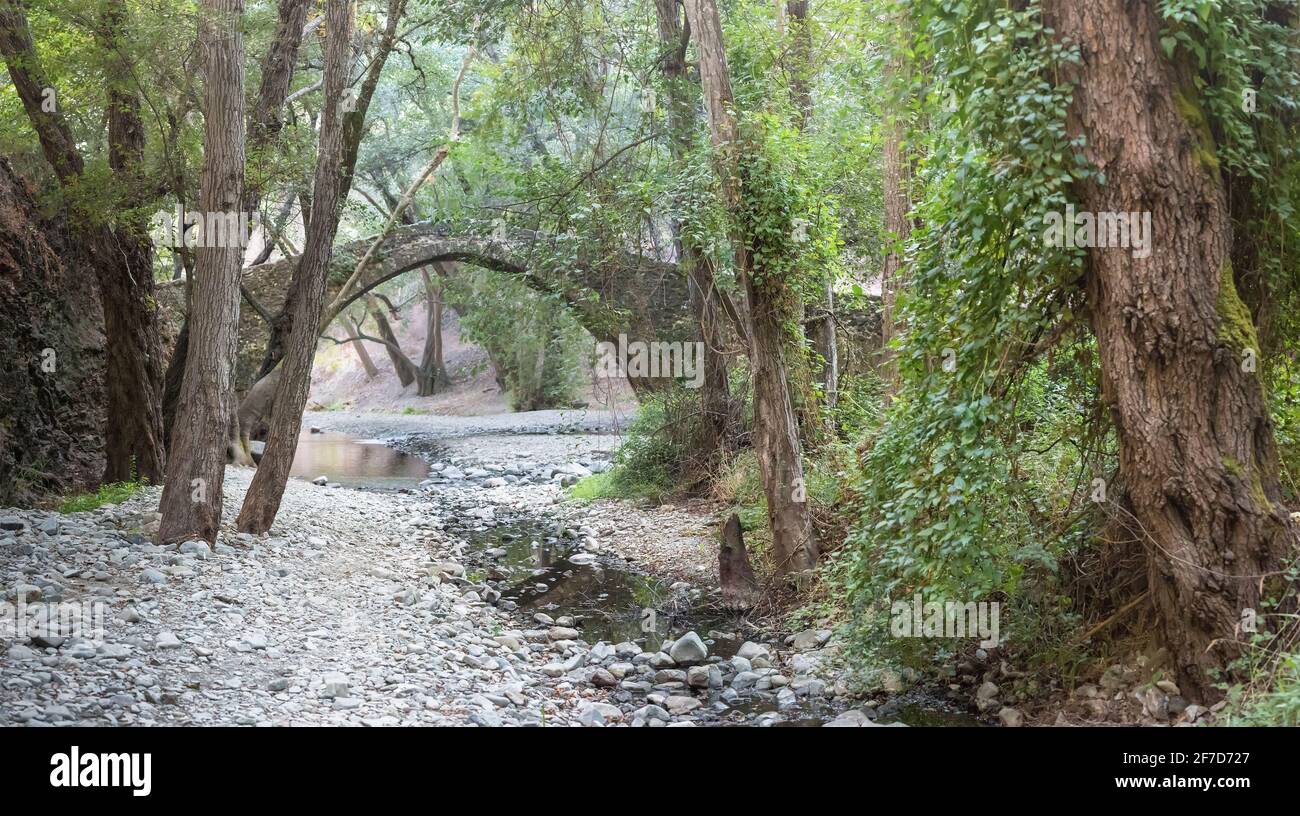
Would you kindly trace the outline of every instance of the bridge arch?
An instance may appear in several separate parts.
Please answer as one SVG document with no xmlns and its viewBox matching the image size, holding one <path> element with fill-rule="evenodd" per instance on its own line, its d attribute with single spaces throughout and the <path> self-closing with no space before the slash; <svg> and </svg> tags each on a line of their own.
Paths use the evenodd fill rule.
<svg viewBox="0 0 1300 816">
<path fill-rule="evenodd" d="M 421 223 L 394 230 L 379 245 L 361 276 L 349 289 L 343 308 L 381 284 L 415 269 L 440 262 L 462 262 L 518 276 L 537 291 L 560 296 L 571 307 L 577 320 L 598 340 L 616 342 L 622 333 L 631 341 L 686 340 L 692 337 L 688 284 L 677 264 L 622 250 L 598 255 L 579 251 L 570 263 L 556 264 L 556 238 L 518 229 L 494 238 L 457 235 L 448 224 Z M 296 256 L 247 268 L 242 279 L 246 288 L 272 314 L 278 313 L 284 301 Z M 237 385 L 243 390 L 251 386 L 270 338 L 267 322 L 252 309 L 241 309 Z M 332 303 L 373 241 L 373 236 L 335 247 L 330 267 L 327 302 Z"/>
</svg>

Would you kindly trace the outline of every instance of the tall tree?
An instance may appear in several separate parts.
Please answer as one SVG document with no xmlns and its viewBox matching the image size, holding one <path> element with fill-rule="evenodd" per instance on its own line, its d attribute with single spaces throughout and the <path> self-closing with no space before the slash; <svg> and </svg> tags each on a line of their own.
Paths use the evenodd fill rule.
<svg viewBox="0 0 1300 816">
<path fill-rule="evenodd" d="M 113 223 L 99 210 L 91 211 L 82 206 L 78 188 L 84 173 L 84 162 L 69 126 L 58 106 L 56 88 L 42 70 L 22 4 L 17 0 L 0 0 L 0 54 L 52 170 L 68 195 L 82 243 L 96 271 L 105 328 L 107 354 L 104 385 L 106 392 L 105 481 L 122 481 L 136 476 L 157 482 L 164 477 L 165 457 L 160 400 L 162 385 L 162 356 L 153 278 L 153 251 L 144 210 L 149 192 L 140 177 L 145 135 L 140 121 L 138 91 L 132 84 L 134 75 L 124 44 L 127 16 L 124 0 L 109 0 L 100 19 L 98 36 L 105 47 L 109 160 L 122 215 Z"/>
<path fill-rule="evenodd" d="M 214 542 L 220 526 L 229 416 L 240 301 L 239 283 L 244 249 L 242 240 L 215 242 L 234 245 L 211 246 L 213 235 L 205 231 L 205 245 L 196 248 L 196 272 L 190 346 L 180 393 L 166 481 L 160 505 L 162 515 L 159 536 L 164 543 L 199 538 Z M 240 212 L 244 198 L 245 162 L 243 0 L 204 0 L 200 18 L 200 37 L 204 66 L 204 158 L 200 194 L 200 211 L 206 218 Z"/>
<path fill-rule="evenodd" d="M 809 0 L 786 0 L 785 11 L 788 21 L 789 41 L 785 59 L 791 103 L 794 109 L 794 125 L 802 133 L 810 126 L 813 111 L 812 90 L 812 25 L 809 19 Z M 822 398 L 826 407 L 833 407 L 837 402 L 839 365 L 834 308 L 833 281 L 829 275 L 819 285 L 820 291 L 799 317 L 804 327 L 804 333 L 815 355 L 816 374 L 822 388 Z M 815 397 L 807 391 L 813 372 L 791 374 L 804 378 L 804 393 L 796 407 L 800 415 L 802 438 L 806 441 L 818 441 L 821 432 Z M 805 354 L 801 343 L 788 344 L 789 356 L 803 362 Z M 803 367 L 795 366 L 796 371 Z"/>
<path fill-rule="evenodd" d="M 322 113 L 321 132 L 312 197 L 312 208 L 303 252 L 291 285 L 299 293 L 290 316 L 291 324 L 272 407 L 266 446 L 240 512 L 238 527 L 243 532 L 261 533 L 270 529 L 279 508 L 294 456 L 310 383 L 310 371 L 326 295 L 326 277 L 339 217 L 343 180 L 341 173 L 344 147 L 343 126 L 343 93 L 347 84 L 350 61 L 353 9 L 351 0 L 330 0 L 327 7 L 324 90 L 327 103 Z"/>
<path fill-rule="evenodd" d="M 1123 249 L 1090 249 L 1086 261 L 1086 294 L 1100 355 L 1103 399 L 1109 405 L 1120 443 L 1120 469 L 1132 515 L 1130 527 L 1146 555 L 1148 591 L 1158 613 L 1160 635 L 1176 661 L 1180 687 L 1199 698 L 1213 698 L 1212 672 L 1241 653 L 1234 631 L 1245 609 L 1261 609 L 1261 592 L 1280 583 L 1285 563 L 1294 553 L 1295 530 L 1282 503 L 1275 440 L 1262 384 L 1244 357 L 1259 353 L 1255 329 L 1237 291 L 1230 259 L 1233 237 L 1212 134 L 1198 105 L 1193 71 L 1181 52 L 1168 59 L 1160 47 L 1161 24 L 1151 0 L 1047 0 L 1044 20 L 1064 41 L 1080 46 L 1076 91 L 1066 120 L 1071 135 L 1086 137 L 1083 155 L 1105 174 L 1076 184 L 1082 208 L 1092 212 L 1150 212 L 1151 254 L 1142 259 Z"/>
<path fill-rule="evenodd" d="M 691 283 L 691 300 L 703 345 L 704 377 L 700 394 L 709 459 L 719 462 L 734 442 L 736 427 L 735 409 L 730 394 L 727 360 L 724 351 L 725 340 L 713 267 L 713 258 L 693 241 L 683 240 L 679 223 L 674 221 L 672 227 L 679 260 Z M 687 74 L 685 60 L 690 31 L 681 25 L 677 0 L 655 0 L 660 48 L 664 51 L 659 61 L 666 85 L 668 101 L 666 112 L 671 155 L 675 162 L 685 161 L 694 146 L 694 93 Z"/>
<path fill-rule="evenodd" d="M 260 207 L 265 185 L 265 176 L 258 167 L 283 127 L 282 113 L 303 37 L 308 0 L 279 0 L 276 30 L 261 66 L 261 78 L 256 102 L 248 116 L 245 154 L 254 171 L 246 177 L 241 212 L 255 213 Z M 186 316 L 177 337 L 165 375 L 162 409 L 166 434 L 169 444 L 189 347 L 191 303 L 187 303 Z M 247 455 L 239 432 L 237 411 L 230 411 L 230 447 L 236 463 L 251 464 L 251 455 Z M 282 209 L 276 225 L 267 231 L 263 255 L 254 264 L 265 261 L 273 247 L 272 234 L 281 231 L 291 198 Z M 241 294 L 256 308 L 258 304 L 250 292 L 241 288 Z M 183 199 L 183 188 L 176 192 Z"/>
<path fill-rule="evenodd" d="M 398 41 L 398 26 L 405 13 L 407 0 L 388 0 L 385 25 L 360 87 L 343 112 L 343 146 L 342 150 L 340 200 L 346 199 L 351 187 L 361 142 L 366 134 L 367 111 L 377 88 L 385 66 Z M 265 356 L 258 374 L 259 379 L 266 378 L 278 365 L 285 351 L 284 346 L 292 326 L 292 316 L 303 293 L 296 284 L 302 279 L 296 275 L 291 281 L 284 303 L 272 324 Z M 309 204 L 305 204 L 302 211 L 306 229 L 310 227 L 310 220 L 316 210 Z M 251 398 L 268 403 L 271 397 L 249 394 Z M 335 100 L 326 95 L 327 104 L 334 104 Z M 331 310 L 330 321 L 338 310 Z M 278 383 L 278 379 L 267 384 L 273 386 Z M 241 415 L 248 414 L 241 405 Z"/>
<path fill-rule="evenodd" d="M 883 201 L 884 235 L 890 245 L 883 262 L 881 280 L 881 340 L 886 396 L 891 395 L 898 387 L 897 363 L 889 345 L 897 333 L 897 296 L 903 284 L 904 271 L 900 249 L 910 236 L 909 211 L 911 207 L 908 189 L 909 168 L 905 151 L 905 123 L 902 114 L 900 80 L 903 73 L 903 63 L 900 52 L 901 43 L 890 43 L 890 56 L 884 68 L 885 104 L 883 154 Z"/>
<path fill-rule="evenodd" d="M 788 293 L 783 282 L 761 266 L 766 257 L 761 235 L 745 235 L 737 228 L 733 237 L 737 273 L 747 292 L 751 319 L 750 348 L 755 410 L 755 445 L 762 476 L 773 540 L 772 553 L 777 572 L 783 574 L 807 569 L 814 566 L 817 554 L 805 489 L 798 429 L 791 402 L 784 355 Z M 736 224 L 747 184 L 738 170 L 745 151 L 755 149 L 742 139 L 737 124 L 719 16 L 714 0 L 685 0 L 686 11 L 696 44 L 702 86 L 724 201 Z"/>
<path fill-rule="evenodd" d="M 443 297 L 441 285 L 434 282 L 427 269 L 422 269 L 421 274 L 425 292 L 426 310 L 426 336 L 417 378 L 419 396 L 431 396 L 446 385 L 449 381 L 443 358 L 442 328 L 443 322 Z"/>
</svg>

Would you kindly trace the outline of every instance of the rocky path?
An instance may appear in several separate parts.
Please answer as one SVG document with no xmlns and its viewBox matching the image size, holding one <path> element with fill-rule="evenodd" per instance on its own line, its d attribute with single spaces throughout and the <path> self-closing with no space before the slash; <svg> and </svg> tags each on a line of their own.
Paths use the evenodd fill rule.
<svg viewBox="0 0 1300 816">
<path fill-rule="evenodd" d="M 843 689 L 817 677 L 829 633 L 809 632 L 785 641 L 742 643 L 716 655 L 716 639 L 732 632 L 674 633 L 661 644 L 638 638 L 600 640 L 585 632 L 582 617 L 527 611 L 502 595 L 506 586 L 479 571 L 468 543 L 512 514 L 544 519 L 575 546 L 569 570 L 619 563 L 658 573 L 688 600 L 701 601 L 714 581 L 707 538 L 714 519 L 697 508 L 633 509 L 626 505 L 558 504 L 565 477 L 607 459 L 613 437 L 501 434 L 489 419 L 488 435 L 440 432 L 431 478 L 413 493 L 383 493 L 325 487 L 291 479 L 275 529 L 261 538 L 224 531 L 213 551 L 199 541 L 168 548 L 152 543 L 159 489 L 146 489 L 121 505 L 71 515 L 19 510 L 0 510 L 0 571 L 7 605 L 0 623 L 0 725 L 242 724 L 247 725 L 691 725 L 722 722 L 769 724 L 806 717 L 807 707 L 844 712 Z M 15 628 L 15 609 L 20 602 L 28 614 L 59 609 L 85 613 L 58 626 Z M 252 471 L 229 468 L 225 519 L 232 524 Z M 382 428 L 342 416 L 361 437 L 408 427 L 409 418 L 384 417 Z M 835 724 L 870 724 L 873 710 L 841 713 Z M 102 611 L 102 631 L 71 628 L 72 623 L 95 624 L 94 610 Z"/>
</svg>

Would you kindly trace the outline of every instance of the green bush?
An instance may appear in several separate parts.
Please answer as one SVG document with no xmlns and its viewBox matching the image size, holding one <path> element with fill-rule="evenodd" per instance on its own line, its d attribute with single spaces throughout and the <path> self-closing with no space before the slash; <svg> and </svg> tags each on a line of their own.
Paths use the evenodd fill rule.
<svg viewBox="0 0 1300 816">
<path fill-rule="evenodd" d="M 637 416 L 630 425 L 615 458 L 609 481 L 610 488 L 621 495 L 640 497 L 658 501 L 669 495 L 685 492 L 698 480 L 703 429 L 699 417 L 699 391 L 677 385 L 656 392 L 642 400 Z"/>
</svg>

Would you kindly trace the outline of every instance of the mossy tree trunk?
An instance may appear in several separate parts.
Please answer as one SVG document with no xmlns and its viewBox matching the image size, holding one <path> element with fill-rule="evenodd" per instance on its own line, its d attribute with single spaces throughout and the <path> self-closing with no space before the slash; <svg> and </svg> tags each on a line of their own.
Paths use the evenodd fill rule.
<svg viewBox="0 0 1300 816">
<path fill-rule="evenodd" d="M 785 356 L 788 335 L 787 322 L 792 295 L 786 283 L 757 264 L 755 258 L 765 256 L 750 244 L 752 236 L 734 235 L 737 272 L 746 289 L 751 317 L 750 357 L 754 394 L 755 446 L 767 500 L 769 525 L 772 532 L 772 559 L 777 575 L 807 570 L 815 564 L 817 553 L 806 495 L 798 425 L 792 403 Z M 686 0 L 686 12 L 695 38 L 703 90 L 724 201 L 734 217 L 739 211 L 747 189 L 739 171 L 741 151 L 752 149 L 740 140 L 718 12 L 714 0 Z"/>
<path fill-rule="evenodd" d="M 1064 40 L 1080 45 L 1082 59 L 1067 124 L 1072 135 L 1086 136 L 1085 156 L 1106 178 L 1077 185 L 1083 208 L 1093 212 L 1150 212 L 1151 255 L 1137 258 L 1128 248 L 1091 249 L 1086 259 L 1086 290 L 1101 360 L 1103 397 L 1110 409 L 1120 442 L 1120 468 L 1132 514 L 1122 524 L 1145 554 L 1148 590 L 1159 620 L 1159 635 L 1175 660 L 1181 688 L 1196 699 L 1215 699 L 1212 672 L 1244 653 L 1237 627 L 1245 610 L 1263 610 L 1262 596 L 1283 588 L 1281 570 L 1294 549 L 1295 531 L 1282 504 L 1274 436 L 1257 367 L 1247 362 L 1259 353 L 1255 330 L 1235 287 L 1230 260 L 1232 232 L 1213 139 L 1197 107 L 1190 69 L 1162 54 L 1154 0 L 1049 0 L 1044 19 Z"/>
</svg>

